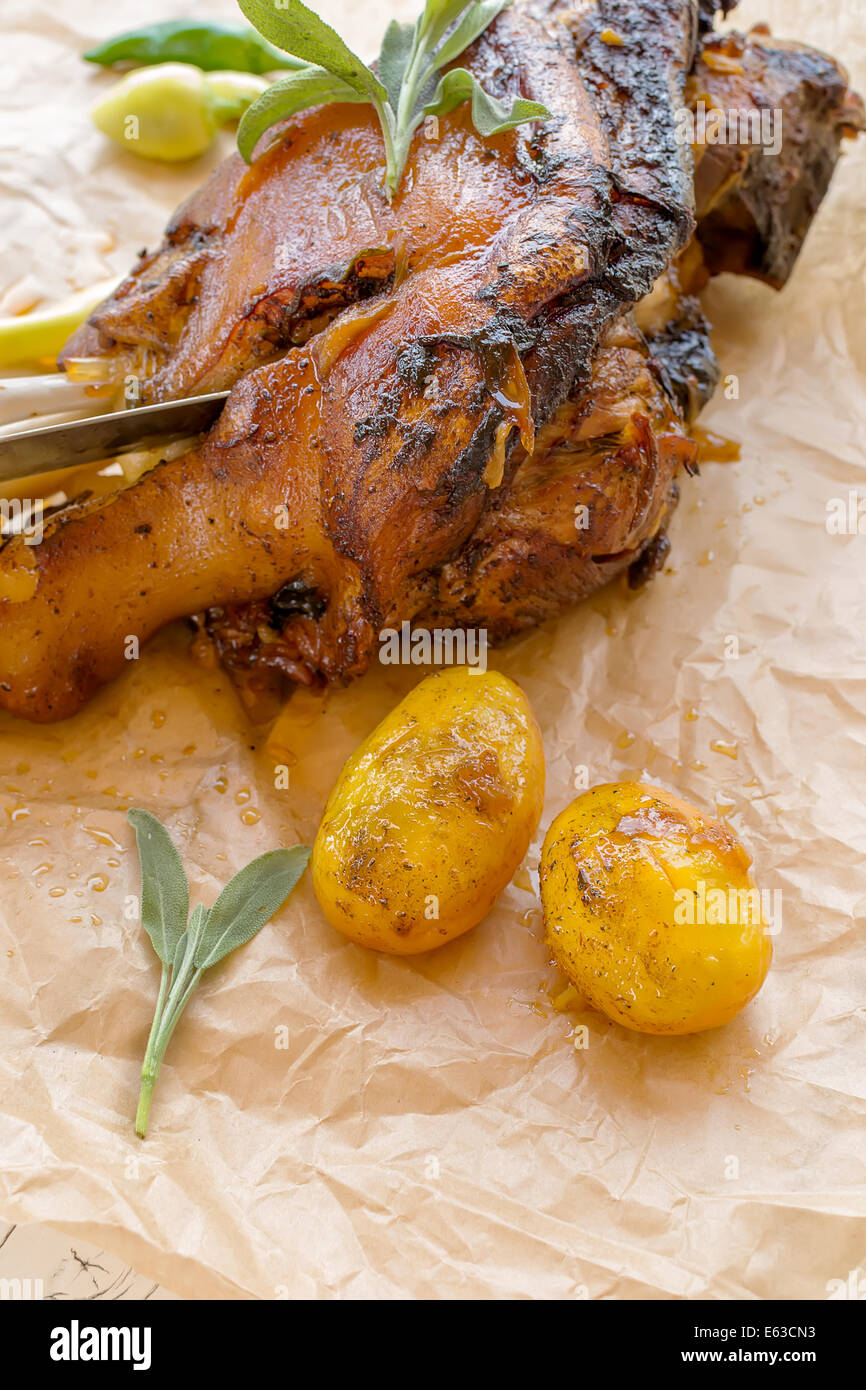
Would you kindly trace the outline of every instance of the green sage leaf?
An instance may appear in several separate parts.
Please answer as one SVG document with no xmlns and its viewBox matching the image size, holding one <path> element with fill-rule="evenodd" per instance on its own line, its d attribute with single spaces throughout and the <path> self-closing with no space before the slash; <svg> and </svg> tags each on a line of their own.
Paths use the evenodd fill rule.
<svg viewBox="0 0 866 1390">
<path fill-rule="evenodd" d="M 292 73 L 274 83 L 248 107 L 241 120 L 238 131 L 238 147 L 244 159 L 250 163 L 257 144 L 266 131 L 276 124 L 309 107 L 337 102 L 366 102 L 367 98 L 322 68 L 308 65 L 301 70 Z"/>
<path fill-rule="evenodd" d="M 438 50 L 436 54 L 436 65 L 440 69 L 461 55 L 470 44 L 483 33 L 502 10 L 510 6 L 513 0 L 477 0 L 466 12 Z"/>
<path fill-rule="evenodd" d="M 402 87 L 407 68 L 412 55 L 416 36 L 416 25 L 409 23 L 401 23 L 393 19 L 385 32 L 378 61 L 378 75 L 385 88 L 388 100 L 393 110 L 397 111 Z"/>
<path fill-rule="evenodd" d="M 185 932 L 189 907 L 188 883 L 179 854 L 164 826 L 148 811 L 132 807 L 126 815 L 135 830 L 142 878 L 141 920 L 159 958 L 166 966 L 173 963 L 178 942 Z"/>
<path fill-rule="evenodd" d="M 191 914 L 187 928 L 180 936 L 177 942 L 172 963 L 172 983 L 173 987 L 189 965 L 195 963 L 195 953 L 198 948 L 209 917 L 209 911 L 203 904 L 197 904 Z"/>
<path fill-rule="evenodd" d="M 195 955 L 195 965 L 202 970 L 209 968 L 252 938 L 285 902 L 304 870 L 310 856 L 310 849 L 297 845 L 291 850 L 279 849 L 263 854 L 237 873 L 223 890 L 209 911 L 208 920 Z"/>
<path fill-rule="evenodd" d="M 145 66 L 170 62 L 193 64 L 205 71 L 233 70 L 262 75 L 278 69 L 297 68 L 301 60 L 288 57 L 270 45 L 251 28 L 239 25 L 194 23 L 187 20 L 168 20 L 122 33 L 84 53 L 85 60 L 104 66 L 112 66 L 123 63 Z"/>
<path fill-rule="evenodd" d="M 425 41 L 425 47 L 433 48 L 447 31 L 459 18 L 467 8 L 474 8 L 473 0 L 426 0 L 424 10 L 419 22 L 419 34 Z"/>
<path fill-rule="evenodd" d="M 202 904 L 197 904 L 190 917 L 186 935 L 189 939 L 192 958 L 194 959 L 202 937 L 207 927 L 210 915 L 210 911 Z"/>
<path fill-rule="evenodd" d="M 550 113 L 538 103 L 518 98 L 508 107 L 487 93 L 465 69 L 454 70 L 437 82 L 439 71 L 482 33 L 511 0 L 426 0 L 425 9 L 415 25 L 393 21 L 385 32 L 376 76 L 347 46 L 341 38 L 300 0 L 237 0 L 243 12 L 265 39 L 310 64 L 318 77 L 298 75 L 297 82 L 282 81 L 280 95 L 262 96 L 241 123 L 239 145 L 244 156 L 249 161 L 260 138 L 273 124 L 313 104 L 347 99 L 321 77 L 321 69 L 355 91 L 357 98 L 374 104 L 381 125 L 385 157 L 384 189 L 389 200 L 397 193 L 415 131 L 425 115 L 445 114 L 465 100 L 471 100 L 474 125 L 482 136 L 500 133 L 526 121 L 547 118 Z"/>
<path fill-rule="evenodd" d="M 480 135 L 485 138 L 514 128 L 524 122 L 550 118 L 550 111 L 539 103 L 518 97 L 513 100 L 510 108 L 485 91 L 475 77 L 467 69 L 452 69 L 441 80 L 432 99 L 424 108 L 425 115 L 443 115 L 454 109 L 464 101 L 470 98 L 473 124 Z"/>
<path fill-rule="evenodd" d="M 180 935 L 176 944 L 171 964 L 172 966 L 172 976 L 175 981 L 183 971 L 188 953 L 191 939 L 188 930 L 184 930 Z"/>
<path fill-rule="evenodd" d="M 242 12 L 268 41 L 308 63 L 324 68 L 377 105 L 386 99 L 385 89 L 372 72 L 329 25 L 299 0 L 280 0 L 279 7 L 271 0 L 238 0 Z"/>
</svg>

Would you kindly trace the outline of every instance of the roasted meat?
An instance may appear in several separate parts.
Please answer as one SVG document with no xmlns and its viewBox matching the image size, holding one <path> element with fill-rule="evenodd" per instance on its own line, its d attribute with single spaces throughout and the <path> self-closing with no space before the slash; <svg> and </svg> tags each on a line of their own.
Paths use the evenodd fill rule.
<svg viewBox="0 0 866 1390">
<path fill-rule="evenodd" d="M 159 251 L 141 264 L 66 348 L 63 360 L 103 355 L 121 376 L 137 375 L 144 401 L 232 387 L 223 415 L 199 446 L 107 499 L 67 507 L 49 521 L 40 547 L 9 541 L 1 552 L 0 641 L 0 705 L 37 721 L 63 718 L 122 667 L 128 637 L 143 640 L 173 618 L 198 614 L 197 653 L 218 656 L 253 688 L 277 675 L 304 682 L 351 679 L 374 659 L 379 631 L 404 621 L 485 627 L 496 640 L 555 613 L 626 568 L 642 578 L 662 556 L 678 466 L 695 459 L 685 423 L 712 387 L 712 355 L 693 293 L 709 272 L 696 244 L 692 152 L 676 131 L 687 88 L 716 39 L 706 34 L 708 6 L 693 0 L 555 0 L 506 10 L 469 53 L 467 65 L 499 96 L 521 94 L 547 104 L 552 120 L 482 142 L 461 108 L 416 138 L 400 193 L 390 206 L 381 194 L 382 137 L 365 107 L 329 107 L 295 118 L 250 169 L 233 156 L 177 214 Z M 799 171 L 822 194 L 826 162 L 860 117 L 838 66 L 814 54 L 806 77 L 779 62 L 792 104 L 820 80 L 823 99 L 808 106 L 824 152 L 816 172 L 804 158 Z M 748 158 L 704 181 L 704 211 L 741 229 L 740 205 L 759 207 L 768 190 Z M 767 269 L 758 251 L 790 224 L 789 241 L 805 229 L 805 198 L 791 198 L 777 221 L 757 216 L 735 267 L 779 279 L 780 252 Z"/>
<path fill-rule="evenodd" d="M 686 434 L 680 409 L 643 336 L 628 317 L 610 326 L 596 355 L 591 383 L 566 401 L 547 424 L 538 429 L 530 457 L 521 446 L 510 485 L 491 489 L 491 501 L 453 560 L 413 576 L 411 589 L 383 627 L 411 617 L 415 627 L 483 627 L 493 643 L 558 613 L 630 567 L 655 536 L 657 557 L 664 553 L 664 528 L 677 496 L 674 478 L 681 464 L 692 467 L 697 450 Z M 318 652 L 322 596 L 291 583 L 261 603 L 212 608 L 202 616 L 195 654 L 206 663 L 212 650 L 232 674 L 250 711 L 266 718 L 282 691 L 279 676 L 310 684 L 324 655 Z"/>
<path fill-rule="evenodd" d="M 847 88 L 846 74 L 832 58 L 804 45 L 778 40 L 762 29 L 708 36 L 701 45 L 685 89 L 688 108 L 740 113 L 736 131 L 727 127 L 725 142 L 713 142 L 711 125 L 705 128 L 705 139 L 695 146 L 695 193 L 698 237 L 707 269 L 714 275 L 724 271 L 755 276 L 777 289 L 786 284 L 813 219 L 827 191 L 839 154 L 841 138 L 864 130 L 862 100 Z M 769 156 L 762 140 L 755 139 L 761 126 L 779 147 Z"/>
</svg>

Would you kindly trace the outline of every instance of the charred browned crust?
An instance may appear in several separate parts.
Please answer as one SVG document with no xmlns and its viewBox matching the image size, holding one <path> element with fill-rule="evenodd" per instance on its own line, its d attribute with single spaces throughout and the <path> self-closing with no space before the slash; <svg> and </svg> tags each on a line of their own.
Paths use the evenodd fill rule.
<svg viewBox="0 0 866 1390">
<path fill-rule="evenodd" d="M 144 401 L 231 387 L 224 413 L 197 449 L 157 468 L 109 501 L 73 506 L 51 521 L 35 554 L 35 594 L 22 602 L 0 601 L 0 704 L 34 719 L 64 718 L 124 664 L 125 635 L 147 636 L 175 617 L 204 612 L 195 649 L 238 670 L 277 671 L 295 680 L 347 680 L 363 672 L 375 653 L 378 631 L 406 619 L 486 626 L 496 639 L 543 619 L 622 571 L 639 575 L 661 556 L 678 465 L 694 459 L 683 422 L 709 390 L 713 369 L 705 326 L 679 291 L 649 346 L 629 317 L 688 245 L 695 229 L 692 152 L 676 133 L 687 77 L 706 30 L 709 6 L 696 0 L 526 0 L 500 15 L 465 60 L 493 93 L 537 98 L 554 113 L 549 121 L 482 142 L 462 108 L 440 121 L 437 138 L 416 137 L 401 193 L 390 206 L 381 193 L 381 136 L 367 108 L 330 106 L 293 119 L 250 170 L 235 155 L 177 213 L 158 252 L 147 256 L 67 347 L 62 360 L 84 353 L 110 357 L 121 374 L 138 374 Z M 19 543 L 0 550 L 0 570 L 21 563 Z M 575 506 L 589 508 L 585 535 L 573 526 Z M 590 429 L 608 410 L 610 430 Z"/>
<path fill-rule="evenodd" d="M 760 143 L 706 143 L 698 152 L 695 175 L 696 206 L 699 219 L 698 235 L 708 271 L 752 275 L 779 289 L 787 282 L 815 215 L 827 191 L 839 156 L 840 138 L 864 130 L 863 102 L 848 87 L 847 73 L 833 58 L 807 46 L 775 39 L 767 32 L 753 31 L 747 36 L 737 32 L 707 36 L 702 42 L 686 87 L 687 102 L 693 107 L 699 102 L 725 112 L 766 113 L 781 136 L 781 150 L 768 156 Z"/>
</svg>

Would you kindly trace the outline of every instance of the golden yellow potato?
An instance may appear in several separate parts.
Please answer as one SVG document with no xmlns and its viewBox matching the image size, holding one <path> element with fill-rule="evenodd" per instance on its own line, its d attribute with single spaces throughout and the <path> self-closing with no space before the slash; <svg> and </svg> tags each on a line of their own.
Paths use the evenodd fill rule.
<svg viewBox="0 0 866 1390">
<path fill-rule="evenodd" d="M 462 666 L 435 673 L 423 680 L 380 724 L 347 762 L 329 799 L 312 851 L 311 868 L 315 893 L 330 923 L 360 945 L 397 954 L 421 953 L 455 938 L 481 922 L 517 870 L 540 820 L 544 790 L 544 761 L 541 735 L 525 695 L 514 683 L 497 672 L 476 673 Z"/>
<path fill-rule="evenodd" d="M 748 871 L 751 859 L 730 828 L 665 790 L 643 783 L 601 784 L 576 800 L 551 824 L 542 849 L 540 880 L 546 935 L 556 961 L 585 999 L 609 1018 L 634 1030 L 658 1034 L 685 1034 L 726 1024 L 752 999 L 764 981 L 771 962 L 772 946 L 759 894 Z"/>
</svg>

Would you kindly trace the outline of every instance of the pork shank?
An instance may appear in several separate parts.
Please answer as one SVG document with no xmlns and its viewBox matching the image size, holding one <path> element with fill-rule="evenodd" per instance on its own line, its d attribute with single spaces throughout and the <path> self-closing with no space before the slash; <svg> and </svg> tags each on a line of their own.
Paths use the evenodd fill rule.
<svg viewBox="0 0 866 1390">
<path fill-rule="evenodd" d="M 351 680 L 374 659 L 379 632 L 403 621 L 484 627 L 496 641 L 552 615 L 624 570 L 643 578 L 663 556 L 678 469 L 695 461 L 686 426 L 715 383 L 706 327 L 692 296 L 711 271 L 731 269 L 783 283 L 831 174 L 842 137 L 863 123 L 839 66 L 809 49 L 708 33 L 712 7 L 697 0 L 526 0 L 501 15 L 462 61 L 502 99 L 519 94 L 546 104 L 551 120 L 482 141 L 462 107 L 416 137 L 399 193 L 391 205 L 382 193 L 383 153 L 376 117 L 363 106 L 327 107 L 293 118 L 250 168 L 233 155 L 176 214 L 163 240 L 75 336 L 60 359 L 106 356 L 120 377 L 137 376 L 144 402 L 230 388 L 224 413 L 198 446 L 109 497 L 70 504 L 48 520 L 41 546 L 9 540 L 0 556 L 0 706 L 37 721 L 65 718 L 123 667 L 129 636 L 144 640 L 174 618 L 198 614 L 198 654 L 217 654 L 244 682 L 250 701 L 277 676 L 307 683 Z M 721 81 L 727 105 L 775 101 L 797 119 L 772 179 L 764 155 L 732 144 L 699 169 L 697 218 L 692 150 L 677 134 L 684 103 Z"/>
</svg>

